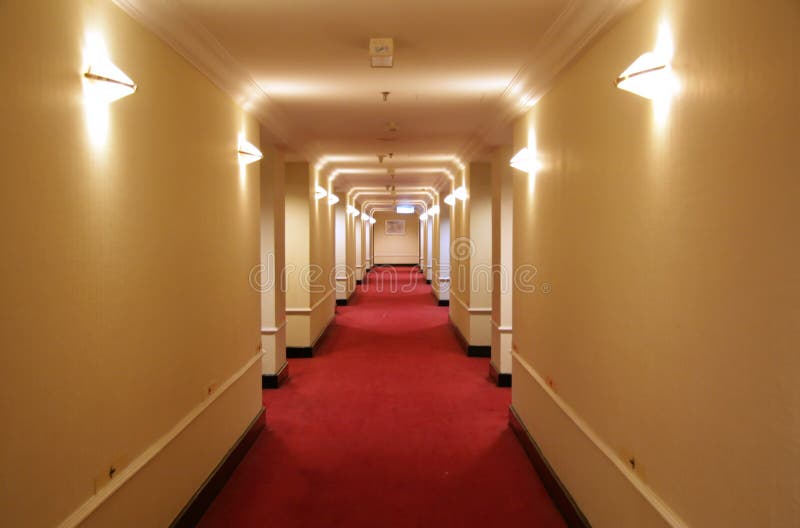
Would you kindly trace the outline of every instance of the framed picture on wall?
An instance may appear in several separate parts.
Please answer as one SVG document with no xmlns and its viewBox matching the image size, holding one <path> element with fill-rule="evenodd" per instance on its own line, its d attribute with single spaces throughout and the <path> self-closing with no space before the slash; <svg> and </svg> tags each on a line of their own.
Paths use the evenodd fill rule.
<svg viewBox="0 0 800 528">
<path fill-rule="evenodd" d="M 405 235 L 405 220 L 392 219 L 385 221 L 385 235 Z"/>
</svg>

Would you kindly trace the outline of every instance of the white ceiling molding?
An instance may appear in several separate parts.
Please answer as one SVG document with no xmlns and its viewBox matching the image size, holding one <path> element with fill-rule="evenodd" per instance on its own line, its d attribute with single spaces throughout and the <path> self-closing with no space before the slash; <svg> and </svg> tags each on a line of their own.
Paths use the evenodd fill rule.
<svg viewBox="0 0 800 528">
<path fill-rule="evenodd" d="M 532 106 L 548 92 L 557 76 L 591 41 L 600 31 L 633 7 L 639 4 L 642 0 L 571 0 L 556 20 L 549 28 L 537 46 L 532 49 L 528 60 L 519 70 L 504 92 L 502 99 L 502 110 L 477 133 L 464 143 L 458 152 L 459 158 L 472 160 L 484 153 L 487 146 L 493 146 L 493 136 L 497 136 L 500 130 L 508 131 L 508 125 L 517 117 L 527 112 L 531 108 L 521 103 L 523 98 L 527 99 Z"/>
<path fill-rule="evenodd" d="M 177 1 L 159 0 L 113 0 L 113 2 L 125 12 L 159 37 L 247 111 L 257 118 L 269 136 L 261 139 L 278 145 L 297 149 L 296 140 L 296 132 L 288 121 L 280 108 L 271 101 L 249 74 L 204 26 L 191 19 Z"/>
</svg>

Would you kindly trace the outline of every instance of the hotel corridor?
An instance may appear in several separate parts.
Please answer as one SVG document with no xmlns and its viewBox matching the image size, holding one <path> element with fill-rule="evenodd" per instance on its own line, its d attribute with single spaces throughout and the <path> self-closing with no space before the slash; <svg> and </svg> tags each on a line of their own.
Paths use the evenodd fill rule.
<svg viewBox="0 0 800 528">
<path fill-rule="evenodd" d="M 267 426 L 199 524 L 205 528 L 226 526 L 247 527 L 278 526 L 284 527 L 453 526 L 555 527 L 565 525 L 508 425 L 509 389 L 498 388 L 487 379 L 487 359 L 466 357 L 448 322 L 448 308 L 438 306 L 421 274 L 411 268 L 377 269 L 371 272 L 348 306 L 338 307 L 336 318 L 314 358 L 290 360 L 292 378 L 279 390 L 264 390 L 263 399 L 267 412 Z"/>
</svg>

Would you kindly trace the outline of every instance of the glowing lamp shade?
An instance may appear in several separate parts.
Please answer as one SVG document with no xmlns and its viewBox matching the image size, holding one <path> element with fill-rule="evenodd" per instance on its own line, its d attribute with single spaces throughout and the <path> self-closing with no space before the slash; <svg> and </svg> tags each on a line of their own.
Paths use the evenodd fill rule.
<svg viewBox="0 0 800 528">
<path fill-rule="evenodd" d="M 361 219 L 364 221 L 369 221 L 370 217 L 371 218 L 368 214 L 364 213 L 361 213 Z"/>
<path fill-rule="evenodd" d="M 332 205 L 333 205 L 339 202 L 340 200 L 338 196 L 334 194 L 329 194 L 328 197 L 328 203 Z"/>
<path fill-rule="evenodd" d="M 455 196 L 452 194 L 448 194 L 443 200 L 445 204 L 452 206 L 455 204 Z"/>
<path fill-rule="evenodd" d="M 528 173 L 534 173 L 541 168 L 540 164 L 534 157 L 532 152 L 529 148 L 524 147 L 511 158 L 510 162 L 510 166 L 516 169 Z"/>
<path fill-rule="evenodd" d="M 373 217 L 370 217 L 369 220 L 370 224 L 374 224 L 378 221 Z"/>
<path fill-rule="evenodd" d="M 416 211 L 415 210 L 414 206 L 410 205 L 397 205 L 396 208 L 396 213 L 399 214 L 412 214 Z"/>
<path fill-rule="evenodd" d="M 652 52 L 647 52 L 634 61 L 615 81 L 616 87 L 650 100 L 655 100 L 670 96 L 675 89 L 675 79 L 672 73 L 670 64 L 664 58 L 659 58 L 659 54 Z"/>
<path fill-rule="evenodd" d="M 433 205 L 428 211 L 428 215 L 434 216 L 433 215 L 439 214 L 440 211 L 440 207 L 437 205 Z"/>
<path fill-rule="evenodd" d="M 318 200 L 327 196 L 328 194 L 327 190 L 322 187 L 318 185 L 317 185 L 315 189 L 315 198 Z"/>
<path fill-rule="evenodd" d="M 87 95 L 94 100 L 107 103 L 112 102 L 132 94 L 136 91 L 137 87 L 135 83 L 123 72 L 107 58 L 96 57 L 85 73 Z"/>
<path fill-rule="evenodd" d="M 419 217 L 420 220 L 423 221 L 427 220 L 428 216 L 428 214 L 426 213 L 422 213 Z"/>
<path fill-rule="evenodd" d="M 454 190 L 453 195 L 458 200 L 462 201 L 466 199 L 468 195 L 467 189 L 463 186 L 460 186 Z"/>
<path fill-rule="evenodd" d="M 246 165 L 260 160 L 264 157 L 260 150 L 251 143 L 246 140 L 240 135 L 238 143 L 238 158 L 240 163 Z"/>
<path fill-rule="evenodd" d="M 351 210 L 351 215 L 355 217 L 360 215 L 359 211 L 355 208 L 353 208 L 352 212 Z"/>
</svg>

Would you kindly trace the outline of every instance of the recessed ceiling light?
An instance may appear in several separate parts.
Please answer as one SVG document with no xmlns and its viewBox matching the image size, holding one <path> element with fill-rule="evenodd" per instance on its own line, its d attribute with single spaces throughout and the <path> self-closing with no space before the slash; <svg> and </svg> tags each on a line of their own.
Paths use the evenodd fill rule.
<svg viewBox="0 0 800 528">
<path fill-rule="evenodd" d="M 371 38 L 369 42 L 369 51 L 372 68 L 389 68 L 393 67 L 393 60 L 394 46 L 392 38 Z"/>
</svg>

